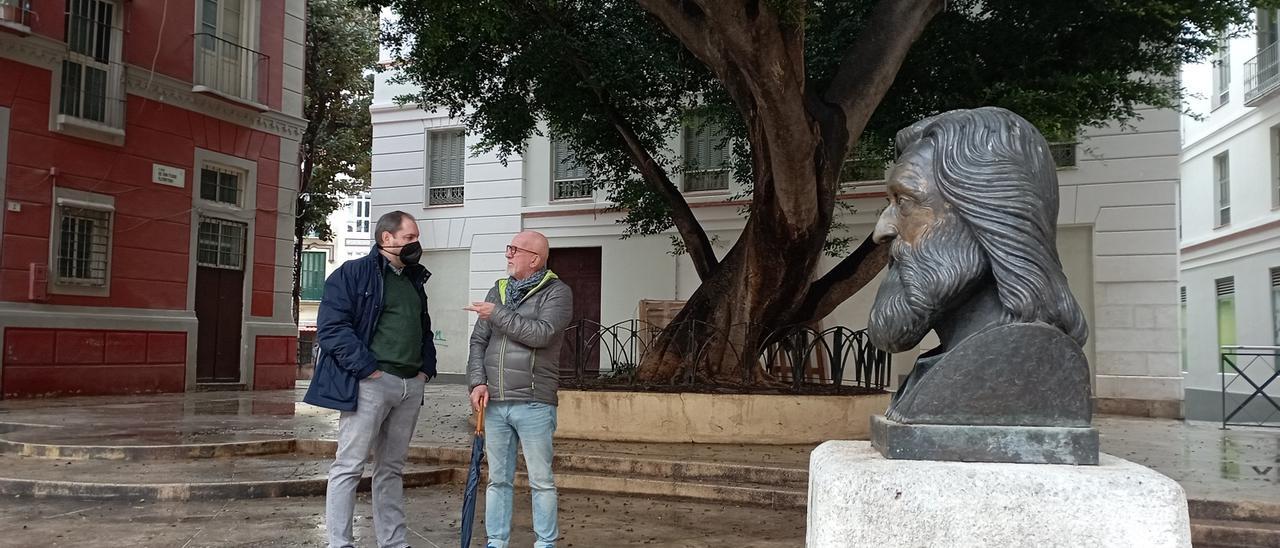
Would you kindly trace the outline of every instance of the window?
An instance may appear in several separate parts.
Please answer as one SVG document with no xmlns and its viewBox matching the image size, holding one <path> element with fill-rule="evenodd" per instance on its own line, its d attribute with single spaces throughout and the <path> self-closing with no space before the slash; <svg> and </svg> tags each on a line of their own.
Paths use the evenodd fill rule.
<svg viewBox="0 0 1280 548">
<path fill-rule="evenodd" d="M 1181 369 L 1184 373 L 1188 371 L 1187 338 L 1187 292 L 1186 287 L 1179 287 L 1180 301 L 1179 318 Z"/>
<path fill-rule="evenodd" d="M 462 130 L 428 132 L 427 184 L 428 192 L 426 206 L 444 205 L 458 205 L 463 203 L 464 189 L 465 136 Z"/>
<path fill-rule="evenodd" d="M 1213 92 L 1211 98 L 1211 108 L 1215 109 L 1229 102 L 1230 72 L 1230 65 L 1229 44 L 1226 38 L 1219 38 L 1215 47 L 1212 63 Z"/>
<path fill-rule="evenodd" d="M 1224 152 L 1213 157 L 1213 173 L 1215 184 L 1216 225 L 1220 227 L 1231 223 L 1230 192 L 1229 153 Z"/>
<path fill-rule="evenodd" d="M 109 283 L 109 268 L 114 207 L 114 199 L 109 196 L 55 187 L 55 209 L 51 255 L 53 264 L 51 270 L 55 293 L 69 293 L 105 296 Z"/>
<path fill-rule="evenodd" d="M 198 229 L 197 264 L 203 266 L 236 270 L 244 270 L 244 265 L 247 224 L 214 218 L 201 218 Z"/>
<path fill-rule="evenodd" d="M 554 164 L 551 200 L 563 200 L 592 198 L 592 188 L 586 181 L 585 168 L 577 164 L 576 158 L 568 143 L 562 140 L 556 139 L 552 142 Z"/>
<path fill-rule="evenodd" d="M 65 21 L 67 52 L 59 72 L 57 129 L 61 131 L 85 128 L 119 137 L 124 127 L 123 74 L 120 61 L 120 30 L 117 24 L 118 10 L 114 2 L 102 0 L 68 0 Z"/>
<path fill-rule="evenodd" d="M 200 20 L 195 39 L 197 45 L 195 75 L 196 91 L 213 91 L 220 94 L 252 103 L 259 103 L 259 84 L 265 81 L 264 71 L 268 68 L 267 57 L 254 50 L 257 39 L 256 32 L 257 0 L 200 0 Z"/>
<path fill-rule="evenodd" d="M 1270 128 L 1270 162 L 1271 166 L 1270 182 L 1273 208 L 1280 208 L 1280 126 Z"/>
<path fill-rule="evenodd" d="M 200 195 L 201 199 L 216 202 L 223 203 L 239 207 L 243 205 L 242 194 L 242 187 L 243 173 L 237 170 L 210 164 L 206 164 L 201 168 Z"/>
<path fill-rule="evenodd" d="M 684 146 L 684 191 L 689 192 L 727 190 L 730 176 L 730 157 L 724 129 L 720 124 L 700 118 L 686 123 L 683 136 Z"/>
<path fill-rule="evenodd" d="M 1215 280 L 1217 300 L 1217 321 L 1218 343 L 1219 347 L 1237 345 L 1237 339 L 1234 288 L 1234 277 L 1228 277 Z"/>
<path fill-rule="evenodd" d="M 866 140 L 861 140 L 842 165 L 840 177 L 841 184 L 848 186 L 857 186 L 868 183 L 880 183 L 886 179 L 886 173 L 890 165 L 889 152 L 875 149 L 872 145 L 868 145 Z"/>
<path fill-rule="evenodd" d="M 1273 312 L 1273 344 L 1280 347 L 1280 267 L 1274 267 L 1270 269 L 1271 295 L 1271 301 Z"/>
<path fill-rule="evenodd" d="M 301 259 L 301 277 L 300 281 L 301 289 L 301 300 L 308 301 L 318 301 L 322 299 L 325 280 L 325 267 L 326 253 L 322 251 L 303 251 Z"/>
<path fill-rule="evenodd" d="M 371 233 L 370 222 L 370 194 L 366 192 L 355 197 L 348 206 L 348 210 L 350 215 L 350 219 L 347 223 L 347 232 L 362 235 L 368 235 Z"/>
</svg>

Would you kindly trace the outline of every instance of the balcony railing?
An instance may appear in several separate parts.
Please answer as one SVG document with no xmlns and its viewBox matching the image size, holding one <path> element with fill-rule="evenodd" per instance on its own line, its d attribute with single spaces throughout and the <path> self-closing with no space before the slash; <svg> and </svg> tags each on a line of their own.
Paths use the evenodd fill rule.
<svg viewBox="0 0 1280 548">
<path fill-rule="evenodd" d="M 463 186 L 450 186 L 448 187 L 432 187 L 429 189 L 428 202 L 428 206 L 449 205 L 459 205 L 464 203 L 465 191 Z"/>
<path fill-rule="evenodd" d="M 31 0 L 0 0 L 0 28 L 6 28 L 15 30 L 25 34 L 30 32 L 30 25 L 35 14 L 30 9 Z"/>
<path fill-rule="evenodd" d="M 592 198 L 592 186 L 582 179 L 553 180 L 552 195 L 552 200 L 571 200 Z"/>
<path fill-rule="evenodd" d="M 198 33 L 193 35 L 197 48 L 194 76 L 196 91 L 211 91 L 223 96 L 257 106 L 265 102 L 269 81 L 269 57 L 263 54 L 208 33 Z"/>
<path fill-rule="evenodd" d="M 1060 168 L 1067 167 L 1073 167 L 1077 165 L 1077 142 L 1058 142 L 1048 144 L 1056 167 Z"/>
<path fill-rule="evenodd" d="M 1244 96 L 1244 106 L 1254 106 L 1280 87 L 1280 41 L 1261 49 L 1256 56 L 1245 63 Z"/>
</svg>

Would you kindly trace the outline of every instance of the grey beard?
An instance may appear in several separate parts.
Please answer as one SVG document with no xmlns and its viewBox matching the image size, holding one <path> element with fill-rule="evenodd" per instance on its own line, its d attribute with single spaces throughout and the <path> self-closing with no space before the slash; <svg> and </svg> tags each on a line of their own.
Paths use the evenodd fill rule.
<svg viewBox="0 0 1280 548">
<path fill-rule="evenodd" d="M 901 352 L 915 347 L 934 326 L 942 315 L 962 297 L 987 272 L 988 264 L 981 247 L 966 226 L 951 224 L 937 227 L 931 236 L 926 236 L 919 247 L 913 247 L 895 238 L 890 249 L 891 260 L 887 274 L 879 289 L 871 311 L 868 327 L 869 340 L 878 348 L 892 352 Z"/>
</svg>

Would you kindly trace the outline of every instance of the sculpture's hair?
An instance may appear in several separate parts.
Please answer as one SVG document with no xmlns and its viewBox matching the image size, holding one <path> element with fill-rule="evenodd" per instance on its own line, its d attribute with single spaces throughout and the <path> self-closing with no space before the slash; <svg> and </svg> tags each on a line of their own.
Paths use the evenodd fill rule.
<svg viewBox="0 0 1280 548">
<path fill-rule="evenodd" d="M 919 142 L 932 142 L 937 183 L 942 195 L 977 239 L 989 261 L 999 297 L 1010 322 L 1042 322 L 1053 325 L 1083 345 L 1089 332 L 1081 309 L 1071 293 L 1056 248 L 1056 220 L 1058 213 L 1058 186 L 1056 167 L 1046 140 L 1027 120 L 1003 108 L 986 107 L 972 110 L 954 110 L 918 122 L 896 134 L 896 145 L 900 155 Z"/>
</svg>

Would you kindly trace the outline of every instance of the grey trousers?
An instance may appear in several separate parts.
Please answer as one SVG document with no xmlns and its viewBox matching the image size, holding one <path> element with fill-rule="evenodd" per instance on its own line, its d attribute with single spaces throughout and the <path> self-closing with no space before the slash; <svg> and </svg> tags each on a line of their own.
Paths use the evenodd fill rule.
<svg viewBox="0 0 1280 548">
<path fill-rule="evenodd" d="M 329 471 L 326 499 L 326 522 L 330 548 L 345 548 L 354 546 L 352 523 L 358 485 L 371 449 L 374 457 L 372 484 L 373 521 L 378 546 L 384 548 L 402 548 L 407 546 L 402 481 L 409 443 L 421 410 L 424 381 L 418 378 L 404 379 L 385 372 L 378 378 L 367 378 L 360 381 L 356 412 L 341 412 L 339 423 L 339 436 L 336 457 Z"/>
</svg>

